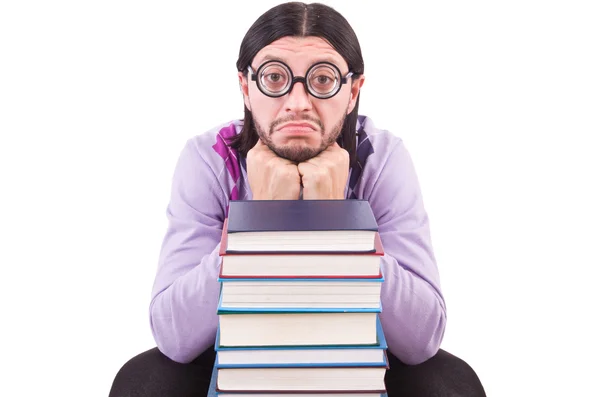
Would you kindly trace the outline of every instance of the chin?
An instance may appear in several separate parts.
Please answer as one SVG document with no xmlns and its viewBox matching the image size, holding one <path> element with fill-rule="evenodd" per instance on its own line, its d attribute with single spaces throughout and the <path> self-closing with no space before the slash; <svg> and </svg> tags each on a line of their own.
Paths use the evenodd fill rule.
<svg viewBox="0 0 600 397">
<path fill-rule="evenodd" d="M 300 163 L 310 159 L 316 156 L 324 150 L 319 146 L 315 146 L 292 144 L 277 146 L 271 148 L 275 154 L 276 154 L 280 157 L 284 158 L 296 163 Z"/>
<path fill-rule="evenodd" d="M 290 138 L 286 138 L 282 139 L 274 139 L 274 146 L 281 148 L 310 149 L 315 150 L 319 148 L 322 144 L 321 140 L 311 139 L 307 137 Z"/>
</svg>

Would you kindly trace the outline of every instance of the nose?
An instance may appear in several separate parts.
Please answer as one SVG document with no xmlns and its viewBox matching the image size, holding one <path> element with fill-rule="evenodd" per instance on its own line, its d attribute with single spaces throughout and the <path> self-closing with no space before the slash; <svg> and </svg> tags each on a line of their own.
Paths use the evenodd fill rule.
<svg viewBox="0 0 600 397">
<path fill-rule="evenodd" d="M 312 109 L 312 103 L 310 99 L 310 94 L 306 90 L 305 85 L 300 81 L 295 81 L 290 92 L 288 94 L 285 105 L 286 107 L 286 111 L 293 112 L 298 112 L 307 111 Z"/>
</svg>

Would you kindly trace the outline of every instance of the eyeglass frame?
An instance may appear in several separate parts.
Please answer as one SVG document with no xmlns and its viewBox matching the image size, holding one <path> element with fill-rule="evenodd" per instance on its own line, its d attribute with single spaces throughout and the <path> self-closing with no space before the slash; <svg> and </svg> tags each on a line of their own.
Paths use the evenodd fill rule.
<svg viewBox="0 0 600 397">
<path fill-rule="evenodd" d="M 267 60 L 259 66 L 255 73 L 251 65 L 247 66 L 248 73 L 251 74 L 250 79 L 256 83 L 258 89 L 265 95 L 272 98 L 278 98 L 290 93 L 296 83 L 301 82 L 308 93 L 314 97 L 320 99 L 329 99 L 338 94 L 344 84 L 348 83 L 348 81 L 354 74 L 354 72 L 350 71 L 343 77 L 339 68 L 333 63 L 326 61 L 321 61 L 316 63 L 309 67 L 304 77 L 300 76 L 294 76 L 293 72 L 289 66 L 282 61 L 276 60 Z M 274 94 L 264 91 L 263 88 L 259 82 L 257 77 L 262 69 L 267 65 L 272 63 L 276 63 L 282 66 L 289 72 L 289 76 L 291 76 L 291 82 L 288 89 L 279 94 Z M 334 68 L 340 77 L 340 82 L 338 85 L 336 90 L 326 96 L 320 96 L 312 92 L 307 82 L 308 77 L 311 71 L 316 67 L 321 65 L 326 65 Z"/>
</svg>

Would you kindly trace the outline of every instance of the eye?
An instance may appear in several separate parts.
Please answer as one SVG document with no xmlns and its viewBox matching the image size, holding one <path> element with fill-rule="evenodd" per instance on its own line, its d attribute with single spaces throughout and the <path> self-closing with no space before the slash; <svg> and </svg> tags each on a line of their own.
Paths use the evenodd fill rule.
<svg viewBox="0 0 600 397">
<path fill-rule="evenodd" d="M 334 80 L 328 76 L 322 75 L 315 77 L 316 83 L 317 83 L 321 85 L 326 85 L 332 82 Z"/>
<path fill-rule="evenodd" d="M 277 83 L 284 79 L 284 76 L 278 73 L 270 73 L 265 76 L 268 81 L 272 83 Z"/>
<path fill-rule="evenodd" d="M 312 68 L 309 75 L 309 83 L 312 90 L 319 95 L 325 95 L 334 91 L 338 85 L 340 76 L 337 70 L 330 65 L 324 64 L 318 64 Z"/>
<path fill-rule="evenodd" d="M 276 63 L 270 63 L 263 67 L 260 72 L 261 77 L 259 83 L 263 89 L 272 92 L 279 92 L 283 90 L 288 86 L 290 77 L 289 78 L 289 73 L 282 64 Z"/>
<path fill-rule="evenodd" d="M 331 91 L 336 85 L 336 78 L 329 73 L 320 73 L 312 76 L 310 84 L 314 90 L 320 93 L 325 93 Z"/>
</svg>

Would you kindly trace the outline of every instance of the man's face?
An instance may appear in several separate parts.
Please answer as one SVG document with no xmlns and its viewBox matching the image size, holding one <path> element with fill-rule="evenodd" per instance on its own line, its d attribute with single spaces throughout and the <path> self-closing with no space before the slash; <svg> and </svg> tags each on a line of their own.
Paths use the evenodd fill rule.
<svg viewBox="0 0 600 397">
<path fill-rule="evenodd" d="M 364 79 L 363 75 L 354 82 L 350 78 L 347 84 L 342 84 L 339 92 L 333 97 L 326 99 L 319 99 L 309 94 L 302 83 L 295 83 L 290 92 L 280 97 L 275 98 L 267 96 L 260 91 L 255 82 L 248 79 L 240 71 L 239 76 L 246 106 L 252 113 L 255 126 L 262 141 L 279 156 L 295 162 L 303 162 L 319 154 L 335 141 L 339 135 L 346 116 L 354 109 L 360 88 Z M 251 65 L 255 73 L 264 62 L 271 60 L 281 61 L 288 65 L 294 76 L 304 77 L 308 69 L 316 63 L 325 61 L 336 65 L 344 77 L 349 72 L 347 64 L 340 54 L 323 39 L 315 37 L 298 38 L 285 37 L 270 44 L 257 53 Z"/>
</svg>

